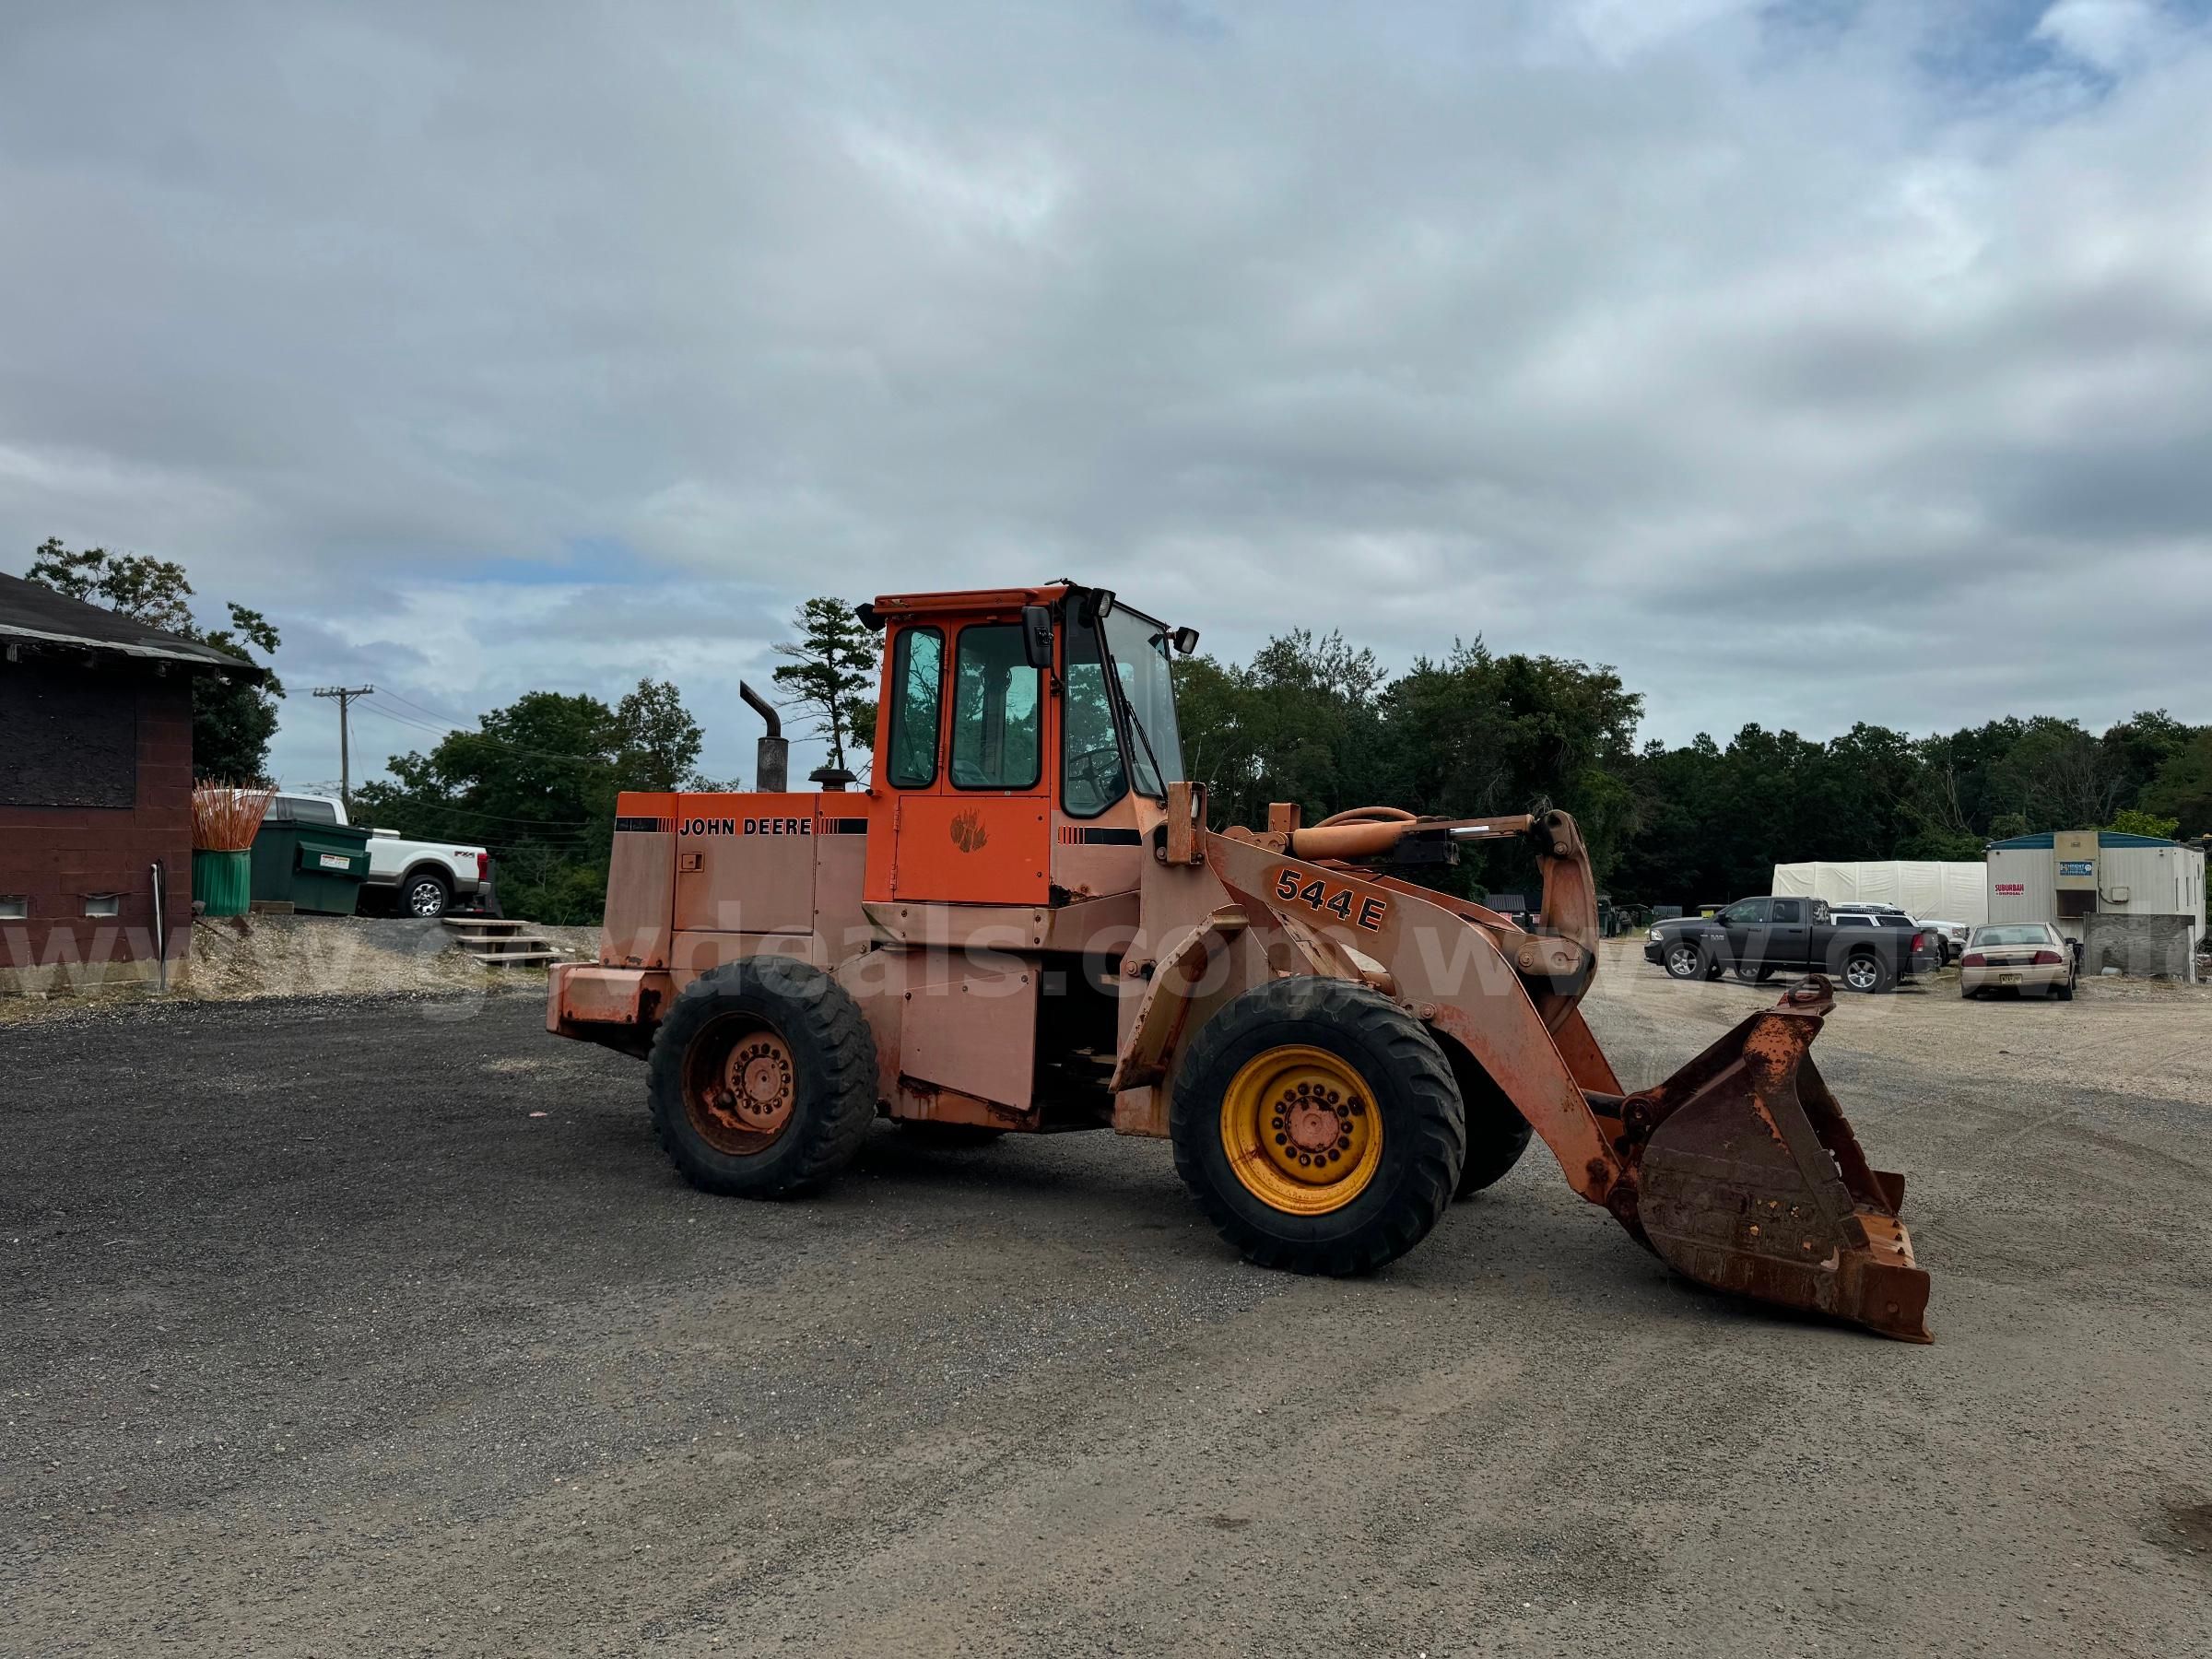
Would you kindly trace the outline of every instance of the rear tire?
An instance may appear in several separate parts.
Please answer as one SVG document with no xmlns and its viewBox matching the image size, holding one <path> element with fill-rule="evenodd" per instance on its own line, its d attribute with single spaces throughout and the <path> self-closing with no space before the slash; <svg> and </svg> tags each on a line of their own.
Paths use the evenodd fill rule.
<svg viewBox="0 0 2212 1659">
<path fill-rule="evenodd" d="M 1889 991 L 1895 983 L 1895 972 L 1877 953 L 1867 950 L 1861 950 L 1852 954 L 1845 961 L 1841 977 L 1846 987 L 1855 992 L 1872 994 Z"/>
<path fill-rule="evenodd" d="M 2052 994 L 2056 1000 L 2065 1001 L 2072 1001 L 2074 994 L 2074 986 L 2069 982 L 2054 986 Z"/>
<path fill-rule="evenodd" d="M 408 875 L 399 888 L 399 906 L 401 913 L 420 920 L 435 920 L 446 915 L 451 904 L 451 887 L 443 878 L 433 872 L 420 871 Z"/>
<path fill-rule="evenodd" d="M 1372 988 L 1330 978 L 1304 976 L 1270 982 L 1238 995 L 1204 1026 L 1179 1067 L 1170 1118 L 1177 1168 L 1224 1239 L 1255 1265 L 1346 1277 L 1372 1271 L 1411 1249 L 1440 1219 L 1460 1181 L 1468 1148 L 1465 1111 L 1443 1052 L 1427 1028 Z"/>
<path fill-rule="evenodd" d="M 853 996 L 819 970 L 791 959 L 754 958 L 725 965 L 687 984 L 655 1035 L 648 1060 L 648 1088 L 656 1136 L 681 1174 L 700 1190 L 730 1195 L 781 1196 L 817 1185 L 852 1159 L 877 1115 L 877 1055 L 872 1032 Z"/>
</svg>

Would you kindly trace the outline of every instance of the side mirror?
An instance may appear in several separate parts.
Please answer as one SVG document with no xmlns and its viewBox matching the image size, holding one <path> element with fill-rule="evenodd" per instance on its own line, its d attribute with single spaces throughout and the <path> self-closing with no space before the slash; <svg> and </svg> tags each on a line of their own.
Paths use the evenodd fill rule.
<svg viewBox="0 0 2212 1659">
<path fill-rule="evenodd" d="M 1050 670 L 1053 665 L 1053 628 L 1050 607 L 1041 605 L 1030 605 L 1022 607 L 1021 618 L 1026 660 L 1030 667 Z"/>
<path fill-rule="evenodd" d="M 1187 657 L 1195 653 L 1199 641 L 1199 631 L 1194 628 L 1184 626 L 1174 629 L 1171 636 L 1171 642 L 1178 654 Z"/>
</svg>

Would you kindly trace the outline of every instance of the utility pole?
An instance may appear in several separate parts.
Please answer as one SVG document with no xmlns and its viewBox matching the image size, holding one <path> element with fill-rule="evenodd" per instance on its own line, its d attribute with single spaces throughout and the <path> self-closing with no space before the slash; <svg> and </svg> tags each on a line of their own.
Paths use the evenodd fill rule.
<svg viewBox="0 0 2212 1659">
<path fill-rule="evenodd" d="M 350 819 L 351 813 L 349 765 L 349 735 L 348 724 L 349 703 L 352 699 L 374 694 L 373 685 L 358 688 L 326 687 L 314 689 L 312 695 L 317 698 L 332 698 L 337 700 L 340 716 L 341 759 L 341 797 Z"/>
</svg>

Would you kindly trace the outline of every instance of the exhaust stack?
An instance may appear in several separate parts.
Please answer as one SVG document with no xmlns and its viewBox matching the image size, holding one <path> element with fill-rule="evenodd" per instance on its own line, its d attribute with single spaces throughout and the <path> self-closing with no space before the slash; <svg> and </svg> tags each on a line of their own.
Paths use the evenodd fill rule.
<svg viewBox="0 0 2212 1659">
<path fill-rule="evenodd" d="M 779 794 L 787 792 L 789 741 L 782 735 L 780 716 L 774 707 L 746 683 L 741 681 L 739 689 L 742 700 L 761 716 L 766 724 L 766 733 L 758 740 L 756 789 L 762 793 Z"/>
</svg>

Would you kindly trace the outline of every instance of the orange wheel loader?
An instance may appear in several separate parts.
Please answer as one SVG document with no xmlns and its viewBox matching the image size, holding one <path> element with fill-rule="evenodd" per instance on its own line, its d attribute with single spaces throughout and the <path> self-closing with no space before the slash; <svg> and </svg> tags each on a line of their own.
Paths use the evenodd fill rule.
<svg viewBox="0 0 2212 1659">
<path fill-rule="evenodd" d="M 1899 1219 L 1902 1177 L 1871 1168 L 1808 1053 L 1832 1005 L 1825 981 L 1804 980 L 1654 1088 L 1624 1090 L 1578 1009 L 1597 969 L 1597 910 L 1587 851 L 1568 814 L 1441 820 L 1373 806 L 1306 826 L 1293 806 L 1272 806 L 1265 828 L 1210 828 L 1204 786 L 1184 777 L 1169 665 L 1197 641 L 1098 588 L 1062 584 L 880 597 L 860 614 L 886 635 L 877 739 L 867 787 L 825 770 L 818 792 L 789 792 L 775 712 L 747 691 L 768 721 L 758 794 L 624 794 L 619 800 L 600 959 L 553 971 L 547 1029 L 643 1057 L 657 1136 L 687 1179 L 716 1194 L 784 1195 L 831 1177 L 880 1116 L 922 1132 L 965 1135 L 1092 1128 L 1171 1139 L 1178 1171 L 1224 1238 L 1253 1262 L 1314 1274 L 1365 1273 L 1417 1245 L 1455 1200 L 1497 1182 L 1540 1136 L 1572 1187 L 1684 1275 L 1707 1284 L 1924 1342 L 1927 1280 Z M 1523 838 L 1543 872 L 1540 912 L 1529 927 L 1406 878 L 1488 838 Z"/>
</svg>

